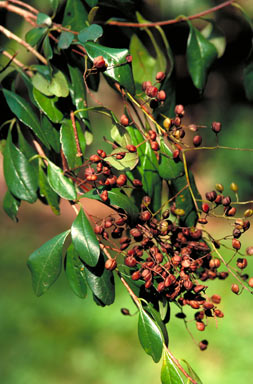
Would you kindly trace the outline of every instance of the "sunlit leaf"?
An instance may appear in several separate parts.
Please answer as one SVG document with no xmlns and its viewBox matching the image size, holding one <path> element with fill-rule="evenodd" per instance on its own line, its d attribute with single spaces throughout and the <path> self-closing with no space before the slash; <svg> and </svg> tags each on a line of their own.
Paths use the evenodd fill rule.
<svg viewBox="0 0 253 384">
<path fill-rule="evenodd" d="M 126 171 L 131 170 L 136 167 L 136 166 L 138 162 L 138 156 L 137 152 L 133 153 L 127 151 L 127 149 L 122 147 L 117 148 L 111 152 L 110 156 L 106 157 L 105 161 L 107 161 L 111 166 L 120 171 Z M 119 160 L 112 156 L 118 153 L 125 153 L 124 159 Z"/>
<path fill-rule="evenodd" d="M 180 372 L 178 368 L 171 358 L 166 350 L 164 350 L 163 359 L 163 363 L 161 373 L 161 380 L 162 384 L 184 384 L 184 381 Z"/>
<path fill-rule="evenodd" d="M 80 260 L 78 254 L 75 249 L 72 243 L 67 250 L 66 261 L 66 275 L 69 283 L 72 290 L 77 296 L 81 298 L 85 298 L 87 295 L 87 284 L 84 271 L 84 266 L 82 262 Z"/>
<path fill-rule="evenodd" d="M 60 168 L 50 161 L 48 161 L 48 180 L 51 187 L 58 195 L 68 200 L 76 200 L 77 196 L 75 186 L 72 180 L 64 175 L 64 173 L 61 168 Z"/>
<path fill-rule="evenodd" d="M 210 19 L 206 20 L 208 19 L 205 20 L 209 22 L 208 23 L 205 28 L 201 30 L 201 34 L 211 43 L 215 46 L 216 49 L 218 54 L 217 57 L 220 58 L 224 53 L 226 46 L 226 39 L 224 34 L 222 31 L 213 20 Z"/>
<path fill-rule="evenodd" d="M 32 46 L 34 46 L 38 44 L 42 41 L 44 37 L 47 32 L 47 28 L 45 27 L 37 27 L 30 30 L 26 33 L 25 38 L 26 42 Z"/>
<path fill-rule="evenodd" d="M 69 27 L 71 30 L 76 31 L 81 31 L 84 27 L 86 23 L 88 16 L 88 14 L 81 0 L 67 0 L 67 2 L 65 8 L 62 24 L 65 27 Z"/>
<path fill-rule="evenodd" d="M 47 60 L 51 60 L 53 57 L 53 52 L 49 38 L 48 34 L 44 39 L 42 46 L 44 54 L 47 59 Z"/>
<path fill-rule="evenodd" d="M 66 31 L 63 31 L 60 36 L 58 43 L 58 48 L 63 50 L 69 48 L 69 47 L 73 41 L 74 37 L 74 34 L 70 32 Z"/>
<path fill-rule="evenodd" d="M 52 21 L 50 17 L 46 14 L 42 13 L 38 13 L 37 18 L 37 24 L 40 25 L 47 25 L 49 28 L 52 24 Z"/>
<path fill-rule="evenodd" d="M 47 116 L 51 121 L 55 123 L 59 123 L 63 118 L 63 114 L 58 108 L 56 104 L 58 100 L 58 97 L 54 96 L 47 96 L 34 87 L 33 91 L 33 95 L 36 102 L 38 106 Z"/>
<path fill-rule="evenodd" d="M 81 30 L 77 37 L 78 37 L 78 40 L 82 43 L 84 43 L 88 41 L 95 41 L 100 37 L 103 35 L 103 30 L 101 26 L 96 24 L 93 24 Z"/>
</svg>

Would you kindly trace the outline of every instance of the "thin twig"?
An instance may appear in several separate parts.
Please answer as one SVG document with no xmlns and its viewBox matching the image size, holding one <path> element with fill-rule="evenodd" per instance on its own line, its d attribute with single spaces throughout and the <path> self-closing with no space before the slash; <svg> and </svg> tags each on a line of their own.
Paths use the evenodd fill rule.
<svg viewBox="0 0 253 384">
<path fill-rule="evenodd" d="M 25 71 L 28 76 L 31 77 L 33 76 L 33 72 L 27 69 L 29 68 L 26 66 L 17 59 L 14 57 L 17 55 L 17 51 L 14 55 L 12 55 L 8 52 L 7 51 L 3 51 L 2 54 L 10 59 L 11 61 L 12 62 L 19 67 L 24 71 Z"/>
<path fill-rule="evenodd" d="M 0 1 L 0 8 L 2 8 L 6 9 L 6 10 L 17 14 L 24 18 L 27 22 L 30 22 L 30 20 L 37 20 L 37 16 L 30 12 L 15 6 L 10 4 L 9 1 Z"/>
<path fill-rule="evenodd" d="M 76 126 L 74 113 L 72 110 L 70 114 L 73 129 L 74 133 L 74 137 L 76 145 L 77 152 L 76 156 L 78 157 L 82 157 L 82 154 L 79 141 L 78 134 Z"/>
<path fill-rule="evenodd" d="M 135 28 L 152 27 L 163 26 L 167 25 L 174 24 L 185 21 L 190 20 L 196 19 L 204 16 L 217 11 L 228 6 L 232 4 L 235 0 L 229 0 L 231 1 L 226 1 L 217 6 L 213 7 L 209 9 L 198 13 L 187 17 L 182 17 L 184 16 L 178 17 L 178 18 L 165 21 L 153 22 L 143 23 L 125 22 L 115 21 L 113 20 L 105 22 L 108 25 L 118 26 L 125 27 L 137 27 Z"/>
<path fill-rule="evenodd" d="M 23 46 L 35 56 L 44 64 L 46 65 L 48 64 L 46 59 L 39 53 L 29 44 L 10 31 L 1 25 L 0 26 L 0 32 L 10 39 L 12 39 L 16 41 Z M 0 3 L 1 5 L 1 1 Z"/>
<path fill-rule="evenodd" d="M 16 0 L 10 0 L 7 2 L 11 3 L 16 4 L 28 9 L 29 10 L 37 15 L 39 12 L 39 11 L 30 5 L 23 2 L 24 1 Z"/>
</svg>

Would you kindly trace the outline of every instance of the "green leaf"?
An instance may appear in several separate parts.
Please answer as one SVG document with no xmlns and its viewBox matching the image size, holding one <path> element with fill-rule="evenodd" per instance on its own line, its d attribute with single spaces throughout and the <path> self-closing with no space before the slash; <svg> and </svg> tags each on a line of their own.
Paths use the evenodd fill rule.
<svg viewBox="0 0 253 384">
<path fill-rule="evenodd" d="M 85 25 L 88 17 L 88 14 L 81 0 L 67 0 L 67 1 L 64 13 L 62 24 L 65 27 L 70 27 L 71 30 L 76 31 L 81 31 Z"/>
<path fill-rule="evenodd" d="M 84 108 L 84 104 L 86 103 L 86 90 L 83 79 L 83 76 L 79 68 L 68 64 L 68 68 L 70 76 L 71 83 L 69 85 L 70 90 L 70 94 L 73 104 L 76 106 L 77 110 L 80 110 L 77 115 L 85 124 L 89 124 L 89 120 L 88 113 Z"/>
<path fill-rule="evenodd" d="M 48 159 L 48 180 L 51 187 L 58 195 L 65 199 L 70 200 L 75 200 L 77 199 L 77 195 L 75 186 L 72 180 L 65 176 L 64 177 L 64 173 L 61 168 L 60 168 L 50 161 Z"/>
<path fill-rule="evenodd" d="M 98 5 L 97 7 L 92 5 L 92 7 L 90 11 L 89 10 L 88 19 L 89 24 L 92 24 L 96 15 L 96 14 L 99 9 Z M 96 5 L 98 1 L 96 0 L 92 2 L 95 3 L 95 5 Z M 91 2 L 93 1 L 91 0 L 89 1 Z"/>
<path fill-rule="evenodd" d="M 64 75 L 61 71 L 57 70 L 55 70 L 52 78 L 51 81 L 50 81 L 43 77 L 40 73 L 36 73 L 32 78 L 32 82 L 35 88 L 45 95 L 48 96 L 67 97 L 69 93 L 69 91 L 68 84 Z"/>
<path fill-rule="evenodd" d="M 158 61 L 157 58 L 152 57 L 141 41 L 135 33 L 131 38 L 130 45 L 130 54 L 132 55 L 133 59 L 132 63 L 134 79 L 138 86 L 138 91 L 142 90 L 141 86 L 144 81 L 149 81 L 153 82 L 156 76 L 157 72 L 164 71 L 166 67 L 164 64 L 164 60 Z"/>
<path fill-rule="evenodd" d="M 56 153 L 60 153 L 60 137 L 59 133 L 54 127 L 49 119 L 44 115 L 43 115 L 41 119 L 41 125 L 44 131 L 47 136 L 50 145 Z"/>
<path fill-rule="evenodd" d="M 113 141 L 114 141 L 119 145 L 122 147 L 126 148 L 127 144 L 131 144 L 131 140 L 130 136 L 124 128 L 118 124 L 114 124 L 111 129 L 110 134 L 111 137 Z"/>
<path fill-rule="evenodd" d="M 251 59 L 247 65 L 245 67 L 243 73 L 243 82 L 244 88 L 246 95 L 247 99 L 252 102 L 253 100 L 253 55 L 251 55 Z"/>
<path fill-rule="evenodd" d="M 217 51 L 214 45 L 207 40 L 192 24 L 189 20 L 188 24 L 190 28 L 190 31 L 187 43 L 187 63 L 188 67 L 193 83 L 198 90 L 203 90 L 206 82 L 208 70 L 209 70 L 212 64 L 217 57 Z"/>
<path fill-rule="evenodd" d="M 70 32 L 66 31 L 63 31 L 60 36 L 58 43 L 58 49 L 62 49 L 63 50 L 69 48 L 69 47 L 73 41 L 74 37 L 74 34 Z"/>
<path fill-rule="evenodd" d="M 51 81 L 52 77 L 52 69 L 51 67 L 47 65 L 34 64 L 30 66 L 32 67 L 31 68 L 36 70 L 39 73 L 47 80 Z"/>
<path fill-rule="evenodd" d="M 100 248 L 99 243 L 89 221 L 86 216 L 82 208 L 81 208 L 78 215 L 72 225 L 71 229 L 71 233 L 72 239 L 74 246 L 80 257 L 86 264 L 92 267 L 96 266 L 98 262 L 99 257 L 100 253 Z"/>
<path fill-rule="evenodd" d="M 138 334 L 140 342 L 145 352 L 152 357 L 155 363 L 159 362 L 162 354 L 163 344 L 161 333 L 158 327 L 153 319 L 141 308 L 139 310 L 138 330 Z"/>
<path fill-rule="evenodd" d="M 93 42 L 86 42 L 84 46 L 90 59 L 93 61 L 97 56 L 103 56 L 105 60 L 109 67 L 103 72 L 103 75 L 114 83 L 115 81 L 125 88 L 131 93 L 134 94 L 135 92 L 135 87 L 132 73 L 131 66 L 126 60 L 126 58 L 129 54 L 128 49 L 118 49 L 106 47 Z"/>
<path fill-rule="evenodd" d="M 185 360 L 182 360 L 185 364 L 187 367 L 187 371 L 191 377 L 191 378 L 195 380 L 197 384 L 203 384 L 201 380 L 194 370 L 192 368 L 189 363 Z"/>
<path fill-rule="evenodd" d="M 114 188 L 108 191 L 109 202 L 107 204 L 118 207 L 126 211 L 129 216 L 134 220 L 138 217 L 139 213 L 139 210 L 134 203 L 134 201 L 126 195 L 118 188 Z M 83 195 L 84 197 L 94 199 L 102 202 L 100 196 L 101 192 L 105 189 L 103 187 L 101 188 L 97 188 L 97 190 L 93 189 Z"/>
<path fill-rule="evenodd" d="M 44 40 L 42 46 L 44 54 L 47 59 L 47 60 L 51 60 L 53 57 L 53 52 L 49 38 L 49 36 L 47 35 Z"/>
<path fill-rule="evenodd" d="M 20 150 L 25 156 L 27 160 L 28 160 L 35 155 L 37 155 L 37 153 L 35 150 L 28 142 L 25 138 L 20 128 L 18 128 L 18 146 Z M 36 169 L 37 167 L 36 161 L 33 161 L 29 164 L 34 165 Z"/>
<path fill-rule="evenodd" d="M 72 243 L 67 250 L 66 261 L 66 275 L 69 283 L 72 290 L 77 296 L 81 298 L 85 298 L 87 295 L 87 285 L 84 270 L 84 266 L 82 262 L 80 260 L 78 254 L 75 249 Z"/>
<path fill-rule="evenodd" d="M 20 96 L 6 89 L 3 89 L 3 92 L 8 105 L 12 112 L 17 116 L 19 120 L 33 130 L 33 131 L 48 149 L 50 148 L 47 138 L 41 127 L 38 119 L 36 115 L 28 102 Z"/>
<path fill-rule="evenodd" d="M 163 359 L 163 363 L 161 373 L 161 380 L 162 384 L 184 384 L 184 381 L 178 368 L 172 360 L 166 350 L 164 350 Z"/>
<path fill-rule="evenodd" d="M 77 148 L 76 144 L 74 131 L 71 120 L 67 119 L 65 119 L 62 124 L 60 132 L 60 141 L 62 145 L 62 149 L 65 156 L 67 160 L 69 168 L 72 169 L 76 167 L 81 166 L 83 162 L 81 157 L 77 157 Z M 76 127 L 80 146 L 84 155 L 85 149 L 85 140 L 83 132 L 81 127 L 78 121 L 76 121 Z"/>
<path fill-rule="evenodd" d="M 225 36 L 222 31 L 216 24 L 216 22 L 211 19 L 204 19 L 209 22 L 208 23 L 205 28 L 201 30 L 201 34 L 211 43 L 215 46 L 216 49 L 218 54 L 217 57 L 220 58 L 224 53 L 226 46 L 226 40 Z"/>
<path fill-rule="evenodd" d="M 42 167 L 39 167 L 39 181 L 40 195 L 45 198 L 47 202 L 50 206 L 52 210 L 55 215 L 59 215 L 60 213 L 59 201 L 59 197 L 58 195 L 50 186 L 47 178 Z"/>
<path fill-rule="evenodd" d="M 47 32 L 47 28 L 45 27 L 37 27 L 30 30 L 26 33 L 25 38 L 26 42 L 32 46 L 38 45 L 43 39 L 45 35 Z"/>
<path fill-rule="evenodd" d="M 32 277 L 33 288 L 37 296 L 44 294 L 57 279 L 61 273 L 62 263 L 62 254 L 63 248 L 66 238 L 70 232 L 70 230 L 68 230 L 58 235 L 44 244 L 30 255 L 27 263 L 28 267 L 31 271 Z"/>
<path fill-rule="evenodd" d="M 91 7 L 93 7 L 97 5 L 99 1 L 100 0 L 85 0 L 86 3 Z"/>
<path fill-rule="evenodd" d="M 34 203 L 37 199 L 37 187 L 38 183 L 37 176 L 32 165 L 28 161 L 25 156 L 12 142 L 11 132 L 9 132 L 5 147 L 4 154 L 4 172 L 6 183 L 10 191 L 13 195 L 19 199 L 24 200 L 30 203 Z"/>
<path fill-rule="evenodd" d="M 81 30 L 77 37 L 80 42 L 83 43 L 87 42 L 88 41 L 95 41 L 103 35 L 103 30 L 101 26 L 96 24 L 93 24 Z"/>
<path fill-rule="evenodd" d="M 20 199 L 18 199 L 13 195 L 11 193 L 8 189 L 3 200 L 3 208 L 6 214 L 13 220 L 17 222 L 18 222 L 17 214 L 21 203 Z"/>
<path fill-rule="evenodd" d="M 52 21 L 50 17 L 46 14 L 42 13 L 38 13 L 37 18 L 37 24 L 40 25 L 44 24 L 48 27 L 50 27 L 52 25 Z"/>
<path fill-rule="evenodd" d="M 53 12 L 53 16 L 51 17 L 54 17 L 56 13 L 57 9 L 59 5 L 59 0 L 50 0 L 50 4 Z"/>
<path fill-rule="evenodd" d="M 93 293 L 96 303 L 101 306 L 110 305 L 114 302 L 115 298 L 115 290 L 114 279 L 112 271 L 105 269 L 105 263 L 106 259 L 105 255 L 101 252 L 97 265 L 94 267 L 87 266 L 84 270 L 88 284 L 90 288 Z"/>
<path fill-rule="evenodd" d="M 54 96 L 47 96 L 42 93 L 37 89 L 34 86 L 33 91 L 33 95 L 39 109 L 44 112 L 47 117 L 53 122 L 55 123 L 59 123 L 63 118 L 63 113 L 57 108 L 56 104 L 58 100 L 58 97 Z"/>
<path fill-rule="evenodd" d="M 137 152 L 133 153 L 127 151 L 126 148 L 120 147 L 117 148 L 111 152 L 110 156 L 106 157 L 105 159 L 111 166 L 120 171 L 129 171 L 135 168 L 138 162 L 138 156 Z M 113 155 L 121 152 L 126 152 L 125 157 L 121 160 L 117 160 Z"/>
<path fill-rule="evenodd" d="M 166 143 L 165 143 L 163 138 L 161 138 L 160 143 L 160 156 L 159 165 L 158 169 L 160 177 L 166 180 L 171 180 L 183 175 L 184 173 L 184 167 L 182 161 L 180 161 L 176 162 L 173 158 L 172 152 Z"/>
</svg>

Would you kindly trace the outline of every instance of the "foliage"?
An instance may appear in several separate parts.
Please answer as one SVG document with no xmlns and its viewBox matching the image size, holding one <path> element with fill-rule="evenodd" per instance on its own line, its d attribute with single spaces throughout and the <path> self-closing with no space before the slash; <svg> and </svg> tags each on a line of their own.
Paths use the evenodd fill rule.
<svg viewBox="0 0 253 384">
<path fill-rule="evenodd" d="M 232 182 L 231 189 L 236 199 L 223 194 L 224 186 L 217 184 L 214 191 L 207 192 L 203 199 L 199 193 L 193 175 L 188 166 L 187 153 L 203 149 L 233 149 L 219 144 L 221 122 L 213 122 L 210 129 L 218 142 L 213 146 L 201 146 L 202 135 L 194 135 L 192 145 L 183 138 L 191 131 L 195 132 L 202 127 L 194 124 L 183 124 L 185 110 L 182 104 L 176 104 L 177 82 L 173 49 L 160 24 L 147 22 L 138 11 L 138 3 L 132 0 L 119 1 L 65 1 L 61 8 L 57 1 L 52 2 L 53 17 L 28 7 L 14 7 L 33 26 L 20 41 L 40 62 L 26 67 L 12 55 L 3 72 L 13 64 L 16 66 L 14 80 L 20 77 L 26 88 L 25 96 L 19 94 L 18 82 L 13 81 L 13 73 L 7 74 L 2 85 L 2 102 L 6 104 L 13 118 L 3 123 L 1 129 L 2 150 L 4 155 L 4 175 L 8 189 L 2 206 L 11 219 L 16 220 L 21 201 L 33 204 L 37 199 L 50 206 L 54 214 L 60 214 L 60 200 L 65 199 L 73 208 L 77 216 L 70 228 L 47 242 L 31 254 L 28 261 L 36 296 L 43 295 L 58 278 L 63 264 L 72 291 L 80 298 L 86 298 L 88 288 L 91 290 L 95 304 L 103 307 L 112 304 L 115 298 L 115 279 L 117 276 L 126 288 L 139 311 L 138 336 L 144 351 L 158 364 L 163 354 L 161 383 L 202 383 L 189 364 L 186 362 L 186 371 L 168 349 L 168 336 L 166 325 L 170 321 L 170 305 L 176 305 L 180 311 L 177 316 L 183 320 L 188 328 L 188 320 L 184 312 L 185 305 L 196 311 L 193 317 L 198 331 L 203 331 L 210 316 L 216 319 L 224 316 L 217 306 L 221 300 L 219 295 L 206 296 L 207 285 L 202 282 L 218 278 L 224 280 L 230 272 L 236 280 L 231 289 L 236 295 L 239 291 L 239 284 L 249 291 L 253 285 L 253 278 L 243 273 L 248 261 L 241 252 L 240 236 L 250 228 L 248 219 L 253 213 L 252 209 L 247 207 L 241 217 L 236 216 L 236 205 L 253 203 L 239 201 L 237 185 Z M 205 27 L 200 30 L 193 20 L 201 16 L 181 17 L 171 22 L 188 25 L 188 38 L 184 54 L 192 84 L 200 96 L 203 94 L 211 67 L 225 52 L 225 39 L 215 20 L 204 19 Z M 101 77 L 119 94 L 125 112 L 119 117 L 99 101 L 99 85 Z M 90 117 L 94 112 L 107 117 L 111 124 L 110 134 L 103 139 L 112 149 L 107 153 L 87 138 L 96 137 L 97 128 Z M 221 239 L 215 239 L 207 228 L 209 217 L 219 217 L 233 221 L 233 232 Z M 136 27 L 129 31 L 126 46 L 115 49 L 106 38 L 106 23 L 114 28 Z M 97 200 L 111 209 L 106 217 L 96 217 L 89 212 L 83 198 Z M 251 54 L 244 70 L 245 95 L 252 101 L 252 71 Z M 109 7 L 124 16 L 124 21 L 113 17 L 99 25 L 99 16 Z M 227 263 L 222 255 L 222 248 L 230 248 L 232 257 Z M 205 340 L 199 342 L 199 348 L 205 351 L 209 342 Z M 222 262 L 229 272 L 219 271 Z M 236 268 L 229 266 L 236 256 Z M 252 247 L 247 248 L 247 255 L 252 255 Z M 124 315 L 130 315 L 127 309 L 121 310 Z M 10 11 L 8 3 L 0 5 Z M 89 105 L 92 98 L 97 105 Z M 126 21 L 132 15 L 132 23 Z M 92 155 L 86 155 L 88 149 Z"/>
</svg>

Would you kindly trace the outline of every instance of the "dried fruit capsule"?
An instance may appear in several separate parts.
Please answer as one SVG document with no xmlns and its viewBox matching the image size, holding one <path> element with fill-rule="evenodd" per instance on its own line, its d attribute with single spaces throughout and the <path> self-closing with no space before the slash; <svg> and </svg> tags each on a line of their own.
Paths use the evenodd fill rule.
<svg viewBox="0 0 253 384">
<path fill-rule="evenodd" d="M 94 232 L 97 234 L 102 234 L 102 233 L 104 229 L 101 225 L 96 224 L 94 228 Z"/>
<path fill-rule="evenodd" d="M 232 242 L 232 246 L 235 250 L 239 250 L 241 247 L 241 243 L 238 239 L 234 238 L 233 238 Z"/>
<path fill-rule="evenodd" d="M 251 277 L 248 282 L 249 285 L 252 289 L 253 287 L 253 277 Z"/>
<path fill-rule="evenodd" d="M 253 256 L 253 246 L 251 246 L 246 249 L 246 254 L 249 256 Z"/>
<path fill-rule="evenodd" d="M 166 98 L 166 94 L 164 90 L 162 90 L 158 92 L 157 95 L 157 100 L 162 101 L 164 101 Z"/>
<path fill-rule="evenodd" d="M 142 221 L 146 221 L 150 220 L 151 216 L 151 213 L 148 211 L 144 211 L 140 214 L 140 218 Z"/>
<path fill-rule="evenodd" d="M 236 284 L 232 284 L 231 289 L 233 293 L 238 294 L 239 292 L 239 286 Z"/>
<path fill-rule="evenodd" d="M 195 135 L 193 139 L 193 143 L 195 147 L 197 147 L 201 145 L 202 141 L 202 137 L 199 135 Z"/>
<path fill-rule="evenodd" d="M 106 68 L 107 65 L 103 57 L 104 56 L 97 56 L 99 57 L 95 57 L 93 61 L 93 66 L 97 68 L 98 69 L 102 69 Z"/>
<path fill-rule="evenodd" d="M 230 216 L 231 217 L 235 215 L 237 210 L 235 209 L 237 208 L 233 207 L 229 206 L 230 207 L 225 207 L 224 210 L 225 210 L 225 214 L 226 216 Z"/>
<path fill-rule="evenodd" d="M 159 146 L 158 142 L 154 141 L 151 141 L 150 145 L 151 145 L 152 150 L 156 151 L 159 150 Z"/>
<path fill-rule="evenodd" d="M 212 295 L 211 299 L 214 304 L 219 304 L 221 301 L 221 297 L 219 295 L 215 294 L 213 295 Z"/>
<path fill-rule="evenodd" d="M 146 207 L 150 205 L 151 201 L 151 198 L 148 196 L 144 196 L 142 200 L 142 205 Z"/>
<path fill-rule="evenodd" d="M 129 143 L 126 147 L 128 151 L 133 153 L 137 151 L 137 150 L 136 146 L 130 144 Z"/>
<path fill-rule="evenodd" d="M 160 282 L 157 287 L 157 291 L 160 292 L 164 290 L 165 288 L 165 283 L 164 282 Z"/>
<path fill-rule="evenodd" d="M 223 312 L 221 310 L 217 309 L 216 308 L 214 312 L 215 316 L 217 316 L 219 318 L 223 318 L 224 316 Z"/>
<path fill-rule="evenodd" d="M 157 73 L 156 76 L 156 80 L 159 81 L 159 82 L 164 80 L 165 76 L 166 76 L 164 72 L 161 71 Z"/>
<path fill-rule="evenodd" d="M 216 134 L 220 132 L 221 130 L 221 123 L 219 122 L 213 122 L 212 125 L 212 129 Z"/>
<path fill-rule="evenodd" d="M 133 238 L 138 238 L 142 237 L 142 232 L 137 228 L 132 228 L 130 231 L 131 236 L 135 237 Z"/>
<path fill-rule="evenodd" d="M 124 126 L 128 126 L 129 125 L 129 121 L 128 117 L 124 114 L 123 114 L 120 119 L 120 123 Z"/>
<path fill-rule="evenodd" d="M 112 259 L 114 258 L 106 260 L 105 264 L 105 268 L 108 270 L 112 270 L 111 271 L 115 269 L 117 266 L 117 264 L 116 259 Z"/>
<path fill-rule="evenodd" d="M 125 174 L 121 174 L 121 176 L 120 174 L 116 181 L 117 185 L 120 186 L 120 187 L 125 185 L 127 181 L 127 178 Z"/>
<path fill-rule="evenodd" d="M 211 201 L 212 202 L 216 199 L 217 195 L 216 191 L 210 191 L 212 192 L 207 192 L 205 195 L 207 200 Z"/>
<path fill-rule="evenodd" d="M 176 105 L 175 108 L 175 114 L 180 116 L 184 116 L 185 111 L 184 110 L 184 106 L 179 104 L 180 105 Z"/>
<path fill-rule="evenodd" d="M 211 268 L 219 268 L 221 264 L 219 259 L 215 258 L 213 260 L 212 258 L 209 262 L 210 269 Z"/>
<path fill-rule="evenodd" d="M 208 213 L 210 209 L 209 205 L 207 203 L 203 203 L 202 206 L 202 210 L 204 213 Z"/>
<path fill-rule="evenodd" d="M 102 200 L 102 201 L 106 202 L 108 199 L 108 191 L 104 190 L 101 194 L 100 196 Z"/>
<path fill-rule="evenodd" d="M 121 312 L 122 314 L 128 316 L 126 315 L 130 315 L 130 311 L 126 308 L 121 308 Z"/>
<path fill-rule="evenodd" d="M 156 97 L 158 92 L 158 88 L 154 86 L 150 86 L 146 88 L 145 93 L 150 97 Z"/>
<path fill-rule="evenodd" d="M 205 327 L 205 324 L 201 322 L 196 322 L 196 328 L 200 331 L 204 331 Z"/>
<path fill-rule="evenodd" d="M 230 196 L 225 196 L 224 198 L 223 196 L 222 203 L 224 206 L 229 206 L 231 202 L 231 200 Z"/>
<path fill-rule="evenodd" d="M 237 261 L 237 267 L 241 269 L 242 269 L 246 268 L 248 263 L 246 258 L 238 258 Z"/>
<path fill-rule="evenodd" d="M 126 258 L 125 256 L 124 262 L 126 266 L 131 267 L 132 267 L 136 266 L 137 262 L 137 260 L 132 256 L 127 256 Z"/>
<path fill-rule="evenodd" d="M 132 280 L 139 280 L 141 278 L 141 274 L 140 271 L 135 271 L 131 276 Z"/>
<path fill-rule="evenodd" d="M 91 155 L 89 159 L 90 161 L 95 163 L 100 162 L 101 159 L 99 155 L 95 154 L 93 155 Z"/>
<path fill-rule="evenodd" d="M 245 217 L 251 217 L 253 214 L 253 210 L 251 209 L 247 209 L 246 211 L 245 209 L 244 216 Z"/>
<path fill-rule="evenodd" d="M 135 179 L 133 181 L 132 179 L 132 184 L 136 187 L 141 187 L 142 186 L 142 182 L 140 180 L 136 179 Z"/>
<path fill-rule="evenodd" d="M 200 351 L 201 350 L 203 351 L 207 349 L 208 345 L 208 341 L 206 340 L 202 340 L 199 344 Z"/>
<path fill-rule="evenodd" d="M 148 130 L 150 131 L 148 132 L 150 140 L 155 141 L 157 136 L 157 135 L 156 131 L 152 130 Z"/>
<path fill-rule="evenodd" d="M 145 91 L 148 87 L 152 86 L 152 83 L 149 81 L 144 81 L 142 84 L 142 90 Z"/>
</svg>

